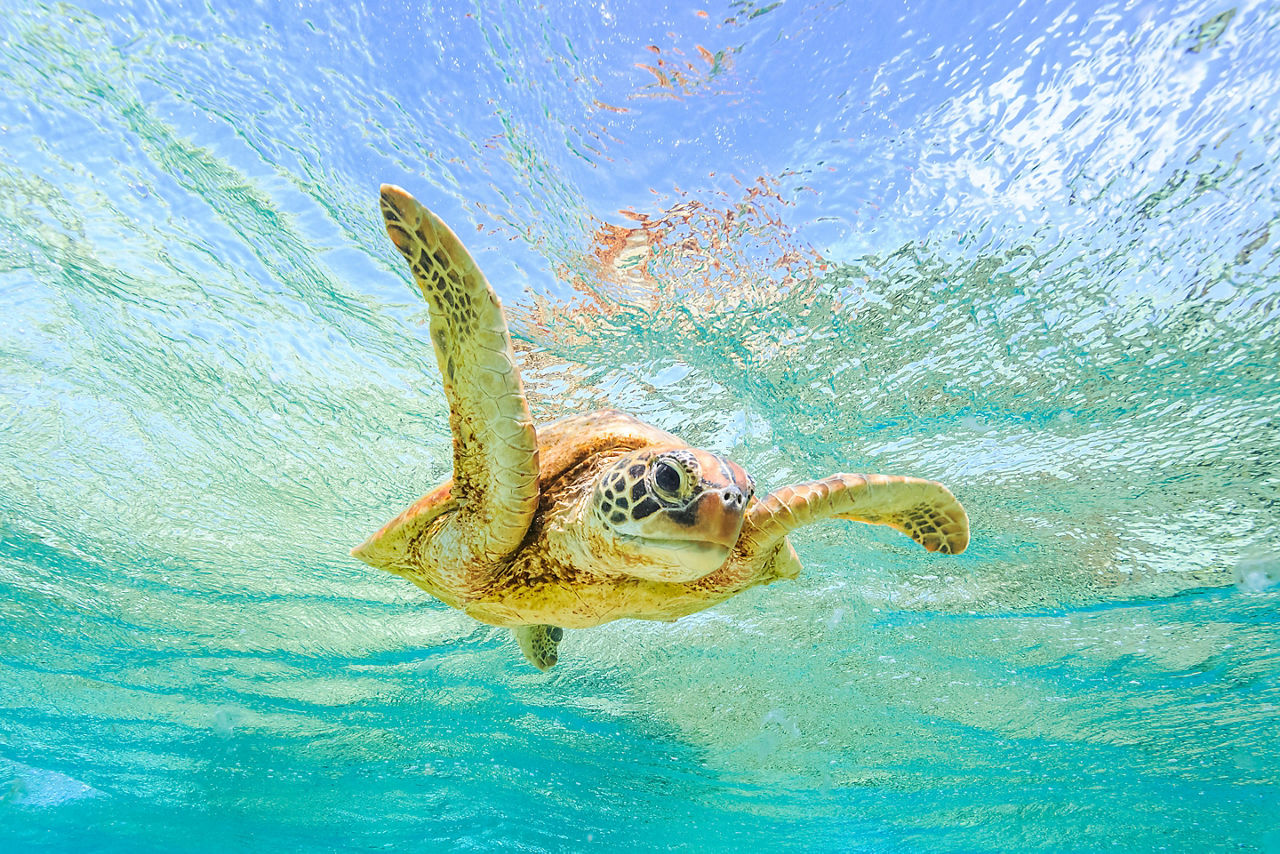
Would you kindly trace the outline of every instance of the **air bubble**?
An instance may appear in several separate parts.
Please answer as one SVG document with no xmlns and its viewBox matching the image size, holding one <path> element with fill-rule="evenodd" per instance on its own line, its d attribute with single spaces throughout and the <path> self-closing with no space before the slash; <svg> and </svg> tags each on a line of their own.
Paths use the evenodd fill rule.
<svg viewBox="0 0 1280 854">
<path fill-rule="evenodd" d="M 1242 591 L 1257 593 L 1273 591 L 1280 591 L 1280 556 L 1268 553 L 1254 553 L 1242 557 L 1236 565 L 1234 572 L 1236 586 Z"/>
</svg>

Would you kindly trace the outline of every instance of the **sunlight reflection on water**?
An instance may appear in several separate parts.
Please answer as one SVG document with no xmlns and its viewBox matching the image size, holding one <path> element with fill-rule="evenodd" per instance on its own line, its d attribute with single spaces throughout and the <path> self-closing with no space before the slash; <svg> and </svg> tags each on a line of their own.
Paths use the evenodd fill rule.
<svg viewBox="0 0 1280 854">
<path fill-rule="evenodd" d="M 102 849 L 221 849 L 251 838 L 323 850 L 339 838 L 380 846 L 739 848 L 765 840 L 804 849 L 989 849 L 1274 847 L 1280 772 L 1276 526 L 1280 371 L 1272 335 L 1280 316 L 1275 206 L 1280 98 L 1276 11 L 1264 4 L 1002 8 L 734 3 L 704 10 L 582 6 L 457 10 L 365 4 L 352 23 L 320 3 L 279 12 L 105 3 L 7 8 L 0 33 L 0 397 L 0 839 L 23 847 L 80 840 Z M 347 548 L 450 472 L 447 416 L 420 305 L 381 230 L 373 194 L 379 180 L 398 181 L 432 204 L 471 247 L 507 305 L 535 416 L 617 406 L 739 461 L 767 488 L 839 470 L 897 470 L 946 480 L 970 509 L 976 538 L 964 557 L 942 562 L 883 532 L 834 523 L 795 537 L 806 574 L 674 624 L 618 623 L 566 636 L 560 665 L 546 676 L 526 668 L 505 632 L 485 627 L 347 559 Z"/>
</svg>

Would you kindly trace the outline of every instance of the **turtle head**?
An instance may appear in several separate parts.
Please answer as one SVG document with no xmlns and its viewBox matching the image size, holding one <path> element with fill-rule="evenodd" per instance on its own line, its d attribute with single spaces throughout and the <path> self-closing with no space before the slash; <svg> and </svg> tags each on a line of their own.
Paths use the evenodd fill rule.
<svg viewBox="0 0 1280 854">
<path fill-rule="evenodd" d="M 690 448 L 646 449 L 629 454 L 605 469 L 596 482 L 591 503 L 592 525 L 604 534 L 626 573 L 655 581 L 686 582 L 700 578 L 723 565 L 736 545 L 753 488 L 753 481 L 740 466 L 709 452 Z"/>
</svg>

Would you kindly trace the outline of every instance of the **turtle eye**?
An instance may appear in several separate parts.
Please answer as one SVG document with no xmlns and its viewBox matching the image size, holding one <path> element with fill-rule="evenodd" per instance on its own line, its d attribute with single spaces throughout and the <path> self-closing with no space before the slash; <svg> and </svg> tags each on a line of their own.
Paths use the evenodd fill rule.
<svg viewBox="0 0 1280 854">
<path fill-rule="evenodd" d="M 657 492 L 664 498 L 676 498 L 680 491 L 684 478 L 682 469 L 665 460 L 658 460 L 652 466 L 652 481 Z"/>
</svg>

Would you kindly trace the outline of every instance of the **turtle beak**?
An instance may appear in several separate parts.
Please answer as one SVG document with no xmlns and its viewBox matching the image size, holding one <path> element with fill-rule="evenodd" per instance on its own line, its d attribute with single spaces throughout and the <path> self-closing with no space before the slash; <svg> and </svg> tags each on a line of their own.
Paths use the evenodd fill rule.
<svg viewBox="0 0 1280 854">
<path fill-rule="evenodd" d="M 729 549 L 733 548 L 736 544 L 743 526 L 746 497 L 736 485 L 717 489 L 709 489 L 699 497 L 692 508 L 698 520 L 697 529 L 701 540 Z"/>
</svg>

